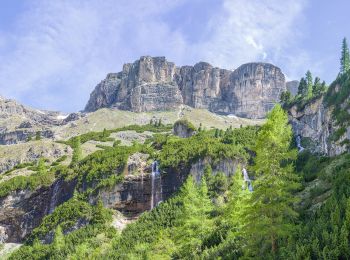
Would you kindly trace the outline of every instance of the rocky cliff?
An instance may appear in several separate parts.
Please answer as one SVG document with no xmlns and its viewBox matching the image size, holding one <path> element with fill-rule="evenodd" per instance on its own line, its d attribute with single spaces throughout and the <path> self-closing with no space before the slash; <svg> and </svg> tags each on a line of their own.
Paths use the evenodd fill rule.
<svg viewBox="0 0 350 260">
<path fill-rule="evenodd" d="M 73 196 L 75 181 L 66 182 L 61 180 L 57 180 L 50 187 L 42 187 L 34 191 L 28 189 L 15 191 L 5 197 L 0 198 L 0 242 L 20 242 L 29 235 L 32 230 L 40 224 L 43 217 L 52 212 L 53 209 Z"/>
<path fill-rule="evenodd" d="M 174 63 L 168 61 L 163 57 L 153 57 L 145 56 L 131 64 L 124 64 L 122 72 L 108 74 L 106 79 L 96 86 L 95 90 L 91 93 L 90 98 L 84 110 L 90 112 L 103 107 L 111 107 L 138 112 L 150 111 L 171 110 L 183 104 L 196 108 L 204 108 L 216 113 L 230 114 L 250 118 L 263 118 L 275 103 L 279 101 L 280 93 L 286 89 L 285 77 L 279 68 L 273 65 L 265 63 L 251 63 L 245 64 L 233 71 L 217 68 L 205 62 L 200 62 L 193 66 L 176 67 Z"/>
<path fill-rule="evenodd" d="M 65 116 L 58 112 L 40 110 L 28 107 L 21 104 L 14 100 L 5 98 L 0 96 L 0 145 L 6 145 L 15 144 L 28 141 L 27 140 L 34 137 L 39 133 L 41 138 L 48 138 L 52 139 L 54 136 L 54 127 L 62 126 L 72 121 L 78 120 L 84 114 L 73 113 Z"/>
<path fill-rule="evenodd" d="M 145 211 L 151 209 L 174 194 L 181 186 L 189 174 L 193 175 L 196 180 L 200 181 L 201 177 L 204 173 L 204 169 L 206 165 L 212 165 L 213 173 L 222 172 L 228 176 L 232 176 L 241 162 L 237 159 L 226 159 L 213 161 L 209 158 L 200 159 L 187 168 L 175 169 L 161 169 L 155 168 L 155 163 L 150 159 L 148 154 L 137 153 L 130 156 L 124 172 L 125 176 L 123 181 L 111 187 L 103 188 L 89 198 L 89 203 L 94 204 L 100 197 L 105 207 L 117 210 L 121 212 L 126 216 L 133 218 Z M 15 191 L 4 197 L 0 198 L 0 242 L 22 242 L 31 232 L 36 227 L 40 224 L 43 217 L 53 212 L 56 207 L 68 200 L 72 197 L 77 183 L 75 179 L 68 181 L 62 179 L 58 179 L 47 187 L 41 187 L 36 190 L 32 191 L 28 189 Z"/>
<path fill-rule="evenodd" d="M 349 98 L 350 94 L 348 88 L 350 81 L 345 74 L 343 77 L 339 78 L 330 86 L 328 92 L 307 102 L 300 107 L 300 104 L 293 105 L 289 110 L 289 118 L 292 125 L 294 134 L 302 138 L 302 146 L 303 146 L 312 152 L 332 156 L 338 155 L 349 150 L 350 134 L 350 119 Z"/>
<path fill-rule="evenodd" d="M 322 96 L 306 105 L 303 109 L 298 109 L 297 105 L 293 106 L 289 111 L 289 115 L 290 121 L 292 125 L 294 134 L 297 136 L 301 136 L 304 141 L 302 146 L 308 146 L 307 148 L 313 152 L 323 154 L 331 155 L 335 155 L 341 153 L 342 149 L 336 145 L 332 143 L 329 139 L 330 135 L 335 131 L 335 127 L 331 117 L 331 111 L 325 107 Z"/>
</svg>

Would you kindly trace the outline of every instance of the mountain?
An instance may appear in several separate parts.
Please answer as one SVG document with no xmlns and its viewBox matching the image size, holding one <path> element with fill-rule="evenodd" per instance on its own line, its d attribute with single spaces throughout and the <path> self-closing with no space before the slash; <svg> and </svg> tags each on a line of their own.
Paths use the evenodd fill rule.
<svg viewBox="0 0 350 260">
<path fill-rule="evenodd" d="M 205 62 L 201 62 L 191 66 L 176 67 L 174 63 L 168 61 L 163 57 L 154 57 L 144 56 L 133 63 L 124 64 L 122 72 L 116 73 L 111 73 L 100 83 L 96 86 L 95 90 L 91 93 L 90 98 L 85 108 L 86 113 L 105 107 L 110 107 L 137 112 L 172 110 L 184 104 L 194 108 L 207 109 L 212 112 L 223 114 L 233 114 L 240 117 L 253 118 L 263 118 L 279 99 L 281 92 L 286 89 L 285 76 L 279 68 L 271 64 L 263 63 L 251 63 L 245 64 L 233 71 L 217 68 Z"/>
<path fill-rule="evenodd" d="M 348 218 L 350 214 L 349 149 L 349 117 L 350 73 L 338 77 L 325 93 L 319 93 L 309 98 L 298 95 L 282 106 L 277 105 L 267 119 L 252 119 L 236 117 L 236 113 L 251 117 L 260 117 L 270 110 L 268 98 L 277 97 L 277 91 L 296 89 L 297 82 L 283 83 L 284 88 L 271 88 L 277 82 L 273 75 L 283 75 L 278 68 L 268 64 L 255 63 L 243 65 L 235 71 L 220 70 L 204 63 L 179 68 L 162 58 L 144 57 L 133 64 L 125 65 L 122 73 L 111 74 L 96 87 L 87 106 L 87 112 L 64 116 L 56 112 L 42 111 L 26 107 L 13 100 L 1 99 L 0 115 L 3 134 L 13 135 L 19 131 L 32 135 L 40 132 L 40 138 L 15 137 L 5 145 L 0 145 L 0 258 L 2 258 L 2 243 L 5 251 L 19 248 L 9 259 L 78 259 L 88 256 L 93 259 L 167 259 L 171 258 L 236 259 L 246 254 L 274 259 L 307 259 L 311 255 L 316 259 L 346 259 L 349 246 Z M 257 104 L 250 110 L 231 101 L 235 95 L 248 102 L 252 96 Z M 276 228 L 279 239 L 275 250 L 273 241 Z M 277 221 L 260 221 L 262 215 Z M 227 105 L 229 110 L 219 110 Z M 51 135 L 41 134 L 47 130 Z"/>
</svg>

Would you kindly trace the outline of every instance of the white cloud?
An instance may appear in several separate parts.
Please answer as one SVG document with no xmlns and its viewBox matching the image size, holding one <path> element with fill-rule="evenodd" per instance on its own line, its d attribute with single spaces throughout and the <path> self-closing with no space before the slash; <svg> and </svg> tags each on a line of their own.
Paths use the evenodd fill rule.
<svg viewBox="0 0 350 260">
<path fill-rule="evenodd" d="M 297 55 L 296 60 L 301 59 L 298 53 L 289 52 L 291 46 L 298 40 L 297 25 L 302 12 L 305 0 L 286 0 L 282 2 L 277 0 L 222 0 L 223 7 L 220 14 L 216 14 L 204 25 L 207 38 L 203 41 L 192 43 L 177 30 L 172 28 L 160 18 L 168 12 L 182 5 L 184 9 L 189 0 L 152 0 L 148 1 L 138 0 L 64 0 L 58 1 L 38 0 L 22 15 L 14 32 L 0 32 L 0 95 L 17 98 L 24 102 L 41 108 L 60 109 L 71 111 L 83 108 L 93 87 L 109 72 L 119 71 L 124 63 L 133 61 L 142 55 L 166 56 L 170 60 L 180 64 L 204 60 L 218 66 L 232 69 L 245 62 L 264 60 L 276 63 L 291 61 L 292 55 Z M 289 71 L 294 64 L 284 64 Z M 302 56 L 303 61 L 308 60 L 305 52 Z"/>
<path fill-rule="evenodd" d="M 130 1 L 121 0 L 117 1 L 109 0 L 73 1 L 69 0 L 57 1 L 41 1 L 36 2 L 21 18 L 18 22 L 16 30 L 3 36 L 9 39 L 14 37 L 12 49 L 7 52 L 0 46 L 0 93 L 5 96 L 14 97 L 31 104 L 46 108 L 57 108 L 71 110 L 75 110 L 83 108 L 92 89 L 108 72 L 120 70 L 122 63 L 132 61 L 141 55 L 162 53 L 169 48 L 180 55 L 182 42 L 181 36 L 174 32 L 169 31 L 165 25 L 157 19 L 160 14 L 179 4 L 180 0 Z"/>
<path fill-rule="evenodd" d="M 227 68 L 236 67 L 243 63 L 260 60 L 271 62 L 277 62 L 285 56 L 289 56 L 289 47 L 295 44 L 300 36 L 298 32 L 299 28 L 298 23 L 303 20 L 302 13 L 306 0 L 286 0 L 282 1 L 278 0 L 224 0 L 224 6 L 225 12 L 222 16 L 213 18 L 210 22 L 210 26 L 214 28 L 211 38 L 206 44 L 202 46 L 202 55 L 206 57 L 209 61 Z"/>
</svg>

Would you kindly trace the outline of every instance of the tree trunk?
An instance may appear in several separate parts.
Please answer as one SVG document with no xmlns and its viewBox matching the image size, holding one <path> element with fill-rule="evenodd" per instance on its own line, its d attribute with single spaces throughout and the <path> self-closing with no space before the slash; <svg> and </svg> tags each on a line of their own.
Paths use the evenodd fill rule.
<svg viewBox="0 0 350 260">
<path fill-rule="evenodd" d="M 277 250 L 277 246 L 276 239 L 274 234 L 272 234 L 271 237 L 271 246 L 272 254 L 275 255 Z"/>
</svg>

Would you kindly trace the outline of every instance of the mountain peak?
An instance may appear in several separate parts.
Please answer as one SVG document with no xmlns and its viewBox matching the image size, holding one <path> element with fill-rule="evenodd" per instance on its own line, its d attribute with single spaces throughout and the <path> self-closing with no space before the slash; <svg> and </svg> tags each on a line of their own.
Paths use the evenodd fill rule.
<svg viewBox="0 0 350 260">
<path fill-rule="evenodd" d="M 110 107 L 137 112 L 172 110 L 184 104 L 196 108 L 208 109 L 212 112 L 223 114 L 234 114 L 238 116 L 250 118 L 263 118 L 275 103 L 279 101 L 280 93 L 286 89 L 285 77 L 280 68 L 268 63 L 249 63 L 241 65 L 238 69 L 233 71 L 217 68 L 206 62 L 200 62 L 192 66 L 186 66 L 176 67 L 174 63 L 169 61 L 164 57 L 143 56 L 133 63 L 126 63 L 121 72 L 108 74 L 106 79 L 99 83 L 91 94 L 84 111 L 91 112 L 104 107 Z"/>
</svg>

